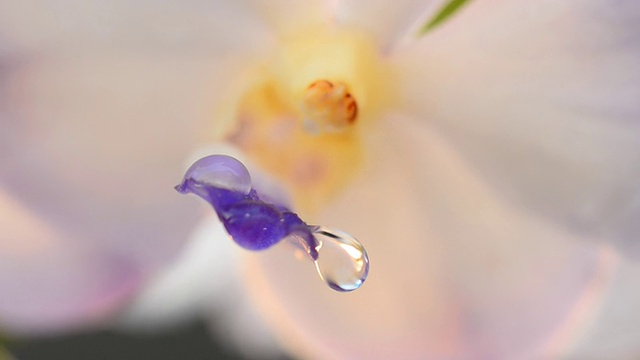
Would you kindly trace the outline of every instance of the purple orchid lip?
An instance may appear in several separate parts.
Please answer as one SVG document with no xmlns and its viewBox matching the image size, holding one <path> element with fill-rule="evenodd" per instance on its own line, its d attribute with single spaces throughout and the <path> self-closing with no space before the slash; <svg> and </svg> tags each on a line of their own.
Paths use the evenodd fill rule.
<svg viewBox="0 0 640 360">
<path fill-rule="evenodd" d="M 244 165 L 235 158 L 224 155 L 211 155 L 196 161 L 186 172 L 182 182 L 174 188 L 182 194 L 193 193 L 211 204 L 232 239 L 243 248 L 254 251 L 265 250 L 285 239 L 304 249 L 315 264 L 317 272 L 329 287 L 336 291 L 347 292 L 357 289 L 364 283 L 369 271 L 369 258 L 362 244 L 347 233 L 322 226 L 308 225 L 300 217 L 285 206 L 264 201 L 260 197 L 256 189 L 252 187 L 250 174 Z"/>
<path fill-rule="evenodd" d="M 212 205 L 223 225 L 234 241 L 243 248 L 255 251 L 267 249 L 290 236 L 296 236 L 304 240 L 305 246 L 311 258 L 316 261 L 318 254 L 315 248 L 319 245 L 308 225 L 295 214 L 284 206 L 263 201 L 252 186 L 249 172 L 243 164 L 235 158 L 224 155 L 211 155 L 198 160 L 187 170 L 181 183 L 174 188 L 182 194 L 194 193 Z"/>
</svg>

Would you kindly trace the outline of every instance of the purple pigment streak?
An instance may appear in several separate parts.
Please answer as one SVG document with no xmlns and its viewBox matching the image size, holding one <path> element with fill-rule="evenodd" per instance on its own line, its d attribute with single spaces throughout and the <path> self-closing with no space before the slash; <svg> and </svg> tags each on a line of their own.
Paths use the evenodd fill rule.
<svg viewBox="0 0 640 360">
<path fill-rule="evenodd" d="M 187 171 L 181 184 L 177 185 L 174 189 L 183 194 L 194 193 L 204 200 L 211 204 L 227 231 L 236 243 L 246 249 L 256 251 L 267 249 L 290 236 L 296 236 L 303 241 L 312 259 L 317 260 L 318 254 L 316 247 L 318 243 L 308 225 L 295 213 L 283 206 L 262 201 L 254 187 L 246 194 L 242 192 L 217 186 L 218 182 L 210 180 L 220 176 L 227 184 L 230 178 L 242 184 L 250 183 L 249 173 L 241 162 L 229 156 L 223 155 L 211 155 L 196 161 Z M 211 171 L 204 174 L 208 181 L 198 181 L 206 171 Z M 242 167 L 246 171 L 236 171 Z"/>
</svg>

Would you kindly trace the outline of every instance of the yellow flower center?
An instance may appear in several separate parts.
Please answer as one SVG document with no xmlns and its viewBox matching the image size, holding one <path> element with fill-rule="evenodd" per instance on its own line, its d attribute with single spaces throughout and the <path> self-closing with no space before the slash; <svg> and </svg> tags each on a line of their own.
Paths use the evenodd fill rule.
<svg viewBox="0 0 640 360">
<path fill-rule="evenodd" d="M 330 200 L 355 174 L 362 162 L 362 151 L 359 138 L 363 126 L 372 121 L 385 105 L 387 99 L 388 79 L 379 55 L 371 41 L 359 33 L 325 28 L 301 32 L 283 39 L 281 46 L 267 61 L 257 66 L 249 84 L 245 86 L 235 108 L 229 115 L 234 123 L 225 138 L 237 146 L 256 163 L 282 183 L 290 192 L 297 210 L 304 212 L 312 211 Z"/>
</svg>

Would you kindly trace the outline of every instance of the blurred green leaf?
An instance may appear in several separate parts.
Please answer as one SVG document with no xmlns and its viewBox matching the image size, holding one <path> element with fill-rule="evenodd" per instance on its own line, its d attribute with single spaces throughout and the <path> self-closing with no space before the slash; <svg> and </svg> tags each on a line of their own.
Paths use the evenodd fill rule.
<svg viewBox="0 0 640 360">
<path fill-rule="evenodd" d="M 9 345 L 9 341 L 6 337 L 1 334 L 0 335 L 0 360 L 3 360 L 2 355 L 8 345 Z"/>
<path fill-rule="evenodd" d="M 464 5 L 470 2 L 470 0 L 451 0 L 443 6 L 425 25 L 421 27 L 418 34 L 421 36 L 425 34 L 443 23 L 453 15 L 459 11 Z"/>
<path fill-rule="evenodd" d="M 0 360 L 7 360 L 11 359 L 11 358 L 6 350 L 3 345 L 2 340 L 1 338 L 0 341 Z"/>
</svg>

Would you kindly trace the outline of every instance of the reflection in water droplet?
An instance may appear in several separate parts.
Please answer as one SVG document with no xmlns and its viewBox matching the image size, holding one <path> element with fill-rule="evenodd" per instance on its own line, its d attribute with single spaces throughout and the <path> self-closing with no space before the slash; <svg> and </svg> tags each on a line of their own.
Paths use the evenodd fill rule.
<svg viewBox="0 0 640 360">
<path fill-rule="evenodd" d="M 315 261 L 315 265 L 318 273 L 323 280 L 333 289 L 337 291 L 348 292 L 358 289 L 363 284 L 367 277 L 369 269 L 369 259 L 366 251 L 360 242 L 348 234 L 338 230 L 332 229 L 322 226 L 310 226 L 310 229 L 317 240 L 318 244 L 316 248 L 318 252 L 318 257 Z"/>
</svg>

